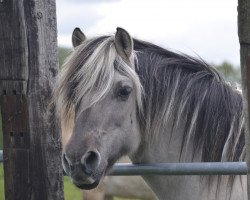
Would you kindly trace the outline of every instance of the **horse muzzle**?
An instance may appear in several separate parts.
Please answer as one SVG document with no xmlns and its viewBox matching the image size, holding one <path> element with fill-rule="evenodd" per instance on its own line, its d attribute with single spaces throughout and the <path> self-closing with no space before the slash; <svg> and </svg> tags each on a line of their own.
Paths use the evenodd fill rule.
<svg viewBox="0 0 250 200">
<path fill-rule="evenodd" d="M 86 190 L 90 190 L 96 188 L 98 186 L 99 182 L 99 180 L 97 180 L 90 184 L 82 183 L 75 182 L 73 179 L 73 182 L 78 188 Z"/>
<path fill-rule="evenodd" d="M 62 162 L 64 171 L 67 175 L 71 177 L 73 183 L 78 187 L 82 189 L 91 189 L 95 188 L 99 184 L 101 176 L 98 176 L 99 173 L 95 173 L 98 168 L 100 164 L 100 155 L 98 151 L 94 150 L 92 151 L 88 151 L 84 154 L 80 160 L 81 161 L 74 162 L 64 153 L 62 158 Z"/>
<path fill-rule="evenodd" d="M 100 180 L 96 178 L 92 178 L 92 176 L 81 173 L 83 172 L 79 172 L 79 173 L 74 171 L 70 176 L 72 180 L 72 181 L 78 188 L 88 190 L 92 189 L 98 186 L 98 185 L 100 181 Z"/>
</svg>

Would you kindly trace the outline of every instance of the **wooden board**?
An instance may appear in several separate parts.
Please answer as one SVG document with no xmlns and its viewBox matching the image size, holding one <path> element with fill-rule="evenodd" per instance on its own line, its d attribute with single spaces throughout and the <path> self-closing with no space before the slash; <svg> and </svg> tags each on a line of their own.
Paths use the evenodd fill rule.
<svg viewBox="0 0 250 200">
<path fill-rule="evenodd" d="M 242 85 L 244 100 L 245 114 L 246 136 L 245 134 L 246 142 L 246 155 L 248 170 L 247 178 L 248 192 L 248 199 L 250 200 L 250 1 L 248 0 L 239 0 L 238 3 L 238 30 L 240 46 L 240 55 L 241 65 L 242 81 Z"/>
<path fill-rule="evenodd" d="M 59 200 L 63 199 L 63 179 L 61 163 L 61 140 L 60 131 L 55 113 L 53 109 L 48 107 L 50 101 L 56 74 L 58 70 L 57 47 L 56 13 L 55 0 L 49 0 L 45 1 L 41 0 L 8 0 L 0 2 L 0 91 L 0 104 L 3 124 L 4 144 L 5 200 Z"/>
</svg>

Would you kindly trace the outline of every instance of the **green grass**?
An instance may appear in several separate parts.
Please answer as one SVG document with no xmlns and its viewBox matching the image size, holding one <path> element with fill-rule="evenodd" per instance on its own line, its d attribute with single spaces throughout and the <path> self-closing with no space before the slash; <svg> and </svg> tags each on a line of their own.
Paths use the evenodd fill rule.
<svg viewBox="0 0 250 200">
<path fill-rule="evenodd" d="M 65 200 L 82 200 L 82 194 L 81 190 L 75 187 L 71 182 L 69 178 L 70 177 L 64 177 L 64 190 Z"/>
<path fill-rule="evenodd" d="M 0 164 L 0 199 L 3 200 L 4 200 L 4 177 L 3 166 L 4 165 Z"/>
</svg>

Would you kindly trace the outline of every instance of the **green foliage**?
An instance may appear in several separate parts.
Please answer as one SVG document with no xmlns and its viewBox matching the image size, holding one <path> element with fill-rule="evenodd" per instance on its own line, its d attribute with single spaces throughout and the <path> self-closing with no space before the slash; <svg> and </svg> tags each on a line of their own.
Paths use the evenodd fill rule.
<svg viewBox="0 0 250 200">
<path fill-rule="evenodd" d="M 58 50 L 59 66 L 61 69 L 62 64 L 63 64 L 65 59 L 69 56 L 72 51 L 73 50 L 69 48 L 59 47 Z"/>
<path fill-rule="evenodd" d="M 225 61 L 221 64 L 216 66 L 216 69 L 225 77 L 227 81 L 231 82 L 235 82 L 240 84 L 241 82 L 241 74 L 240 67 L 235 67 L 231 64 Z"/>
</svg>

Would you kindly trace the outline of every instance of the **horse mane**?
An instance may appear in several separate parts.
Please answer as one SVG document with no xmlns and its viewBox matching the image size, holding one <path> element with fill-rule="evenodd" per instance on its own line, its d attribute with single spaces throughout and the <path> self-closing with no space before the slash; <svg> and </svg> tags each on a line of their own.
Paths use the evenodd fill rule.
<svg viewBox="0 0 250 200">
<path fill-rule="evenodd" d="M 141 119 L 142 128 L 148 136 L 148 140 L 156 138 L 159 131 L 166 127 L 167 122 L 172 121 L 171 133 L 175 131 L 180 123 L 184 124 L 184 132 L 181 145 L 180 156 L 189 143 L 193 145 L 193 158 L 197 152 L 202 151 L 201 160 L 205 162 L 234 161 L 239 161 L 244 160 L 245 156 L 244 126 L 243 105 L 242 95 L 238 89 L 233 87 L 223 79 L 223 77 L 211 66 L 201 59 L 197 59 L 189 56 L 172 52 L 152 44 L 138 40 L 134 40 L 134 48 L 137 53 L 138 64 L 138 73 L 145 92 L 144 109 L 144 115 Z"/>
</svg>

